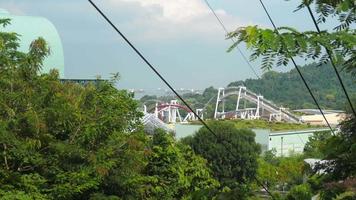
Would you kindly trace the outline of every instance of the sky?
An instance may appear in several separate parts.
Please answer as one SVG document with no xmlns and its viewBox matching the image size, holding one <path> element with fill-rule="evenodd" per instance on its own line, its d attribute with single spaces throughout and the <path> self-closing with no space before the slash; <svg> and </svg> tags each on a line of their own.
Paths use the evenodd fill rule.
<svg viewBox="0 0 356 200">
<path fill-rule="evenodd" d="M 225 39 L 225 33 L 209 10 L 203 0 L 93 0 L 113 22 L 162 74 L 175 88 L 203 89 L 210 86 L 223 87 L 233 81 L 243 80 L 256 77 L 237 51 L 226 53 L 231 41 Z M 120 72 L 121 78 L 117 87 L 127 89 L 133 88 L 138 89 L 153 90 L 157 88 L 166 88 L 163 84 L 144 63 L 103 19 L 89 3 L 85 0 L 1 0 L 0 6 L 13 14 L 46 17 L 56 26 L 61 37 L 64 49 L 65 61 L 65 78 L 94 78 L 98 75 L 104 78 L 109 78 L 111 73 Z M 241 26 L 256 25 L 270 28 L 270 24 L 258 0 L 209 0 L 210 4 L 221 18 L 230 32 Z M 313 24 L 305 10 L 293 12 L 300 1 L 270 0 L 264 2 L 278 26 L 291 26 L 303 30 L 313 30 Z M 251 63 L 260 75 L 264 73 L 260 69 L 260 60 Z M 242 44 L 241 49 L 247 57 L 251 54 Z M 283 71 L 288 70 L 282 67 L 275 69 Z"/>
</svg>

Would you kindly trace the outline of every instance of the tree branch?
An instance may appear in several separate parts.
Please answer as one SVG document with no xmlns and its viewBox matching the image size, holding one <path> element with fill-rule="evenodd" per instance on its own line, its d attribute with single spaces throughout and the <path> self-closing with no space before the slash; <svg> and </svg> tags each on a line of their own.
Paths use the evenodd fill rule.
<svg viewBox="0 0 356 200">
<path fill-rule="evenodd" d="M 6 150 L 7 152 L 7 145 L 5 144 L 3 144 L 4 152 L 3 151 L 5 166 L 8 171 L 10 169 L 8 164 L 7 155 Z"/>
</svg>

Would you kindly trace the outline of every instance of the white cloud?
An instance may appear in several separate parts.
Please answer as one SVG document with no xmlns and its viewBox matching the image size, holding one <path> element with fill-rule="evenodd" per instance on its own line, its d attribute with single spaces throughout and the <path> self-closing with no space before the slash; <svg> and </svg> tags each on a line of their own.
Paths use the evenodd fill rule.
<svg viewBox="0 0 356 200">
<path fill-rule="evenodd" d="M 143 39 L 167 39 L 192 38 L 202 37 L 204 38 L 211 39 L 215 37 L 223 38 L 224 32 L 203 0 L 109 0 L 110 4 L 115 11 L 120 13 L 120 9 L 125 9 L 124 5 L 132 7 L 138 12 L 144 13 L 134 18 L 124 22 L 127 28 L 134 30 L 137 29 L 136 37 Z M 216 12 L 223 21 L 230 31 L 235 28 L 247 24 L 242 22 L 237 18 L 228 14 L 221 9 L 216 10 Z"/>
<path fill-rule="evenodd" d="M 27 14 L 23 11 L 26 9 L 24 9 L 25 7 L 23 3 L 19 3 L 17 4 L 13 2 L 7 2 L 5 3 L 0 3 L 0 8 L 1 8 L 7 11 L 12 14 L 19 15 L 24 15 Z"/>
<path fill-rule="evenodd" d="M 168 20 L 176 22 L 183 22 L 187 21 L 192 20 L 195 18 L 199 18 L 200 16 L 208 14 L 208 11 L 202 1 L 196 0 L 124 0 L 122 1 L 131 2 L 137 2 L 143 7 L 149 7 L 156 6 L 162 9 L 162 12 L 160 16 L 157 16 L 162 20 Z"/>
</svg>

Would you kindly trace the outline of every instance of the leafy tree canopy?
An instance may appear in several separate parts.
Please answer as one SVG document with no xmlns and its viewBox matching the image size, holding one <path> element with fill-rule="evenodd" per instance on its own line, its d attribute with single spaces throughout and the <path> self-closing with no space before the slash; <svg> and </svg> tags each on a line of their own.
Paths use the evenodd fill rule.
<svg viewBox="0 0 356 200">
<path fill-rule="evenodd" d="M 255 180 L 255 177 L 257 169 L 257 158 L 260 152 L 260 147 L 254 140 L 255 135 L 252 131 L 244 129 L 237 129 L 232 122 L 212 122 L 208 124 L 216 134 L 217 138 L 205 128 L 201 128 L 193 137 L 184 138 L 183 142 L 189 145 L 194 151 L 196 153 L 207 159 L 209 165 L 212 170 L 214 175 L 220 182 L 223 186 L 227 186 L 232 189 L 237 188 L 244 184 L 248 184 Z"/>
<path fill-rule="evenodd" d="M 188 198 L 197 193 L 203 198 L 207 198 L 210 189 L 216 188 L 220 184 L 212 177 L 211 172 L 203 158 L 194 154 L 188 146 L 176 142 L 166 133 L 157 133 L 152 140 L 143 131 L 141 121 L 142 113 L 138 111 L 138 104 L 127 91 L 118 91 L 112 82 L 102 81 L 95 85 L 82 86 L 70 83 L 63 84 L 59 80 L 57 71 L 53 70 L 48 74 L 40 74 L 44 57 L 49 56 L 50 50 L 44 39 L 40 38 L 32 42 L 27 53 L 18 51 L 19 43 L 19 36 L 15 33 L 0 32 L 0 191 L 0 199 L 90 199 L 94 200 L 135 199 L 157 199 L 164 195 L 165 199 Z M 6 26 L 11 21 L 7 19 L 0 19 L 0 27 Z"/>
<path fill-rule="evenodd" d="M 338 65 L 342 65 L 351 72 L 356 73 L 355 63 L 356 57 L 355 53 L 356 35 L 355 30 L 348 27 L 355 22 L 355 3 L 351 0 L 341 0 L 335 1 L 321 0 L 314 1 L 304 0 L 302 4 L 297 9 L 301 9 L 313 3 L 316 5 L 316 11 L 320 16 L 320 22 L 326 22 L 328 15 L 338 16 L 340 24 L 336 28 L 336 32 L 323 31 L 319 33 L 315 31 L 308 31 L 302 32 L 290 27 L 281 27 L 277 28 L 278 32 L 274 30 L 262 28 L 255 26 L 240 27 L 235 31 L 230 33 L 228 37 L 237 39 L 236 43 L 230 47 L 229 51 L 235 48 L 239 43 L 244 42 L 248 45 L 246 46 L 253 51 L 251 58 L 253 60 L 262 56 L 262 69 L 271 69 L 273 65 L 288 65 L 290 58 L 296 56 L 307 59 L 311 59 L 321 63 L 325 63 L 329 62 L 327 51 L 332 52 L 335 61 L 337 61 Z"/>
</svg>

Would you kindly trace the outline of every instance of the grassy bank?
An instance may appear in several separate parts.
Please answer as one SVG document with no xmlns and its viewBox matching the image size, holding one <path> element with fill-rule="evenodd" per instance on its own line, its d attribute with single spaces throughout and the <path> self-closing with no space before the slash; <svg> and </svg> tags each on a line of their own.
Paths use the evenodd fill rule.
<svg viewBox="0 0 356 200">
<path fill-rule="evenodd" d="M 240 129 L 269 129 L 273 131 L 295 130 L 299 130 L 315 128 L 320 128 L 323 126 L 318 126 L 306 124 L 289 123 L 281 122 L 271 122 L 263 120 L 229 120 L 233 122 L 234 122 L 236 127 Z M 200 124 L 199 122 L 195 122 L 191 124 Z"/>
</svg>

